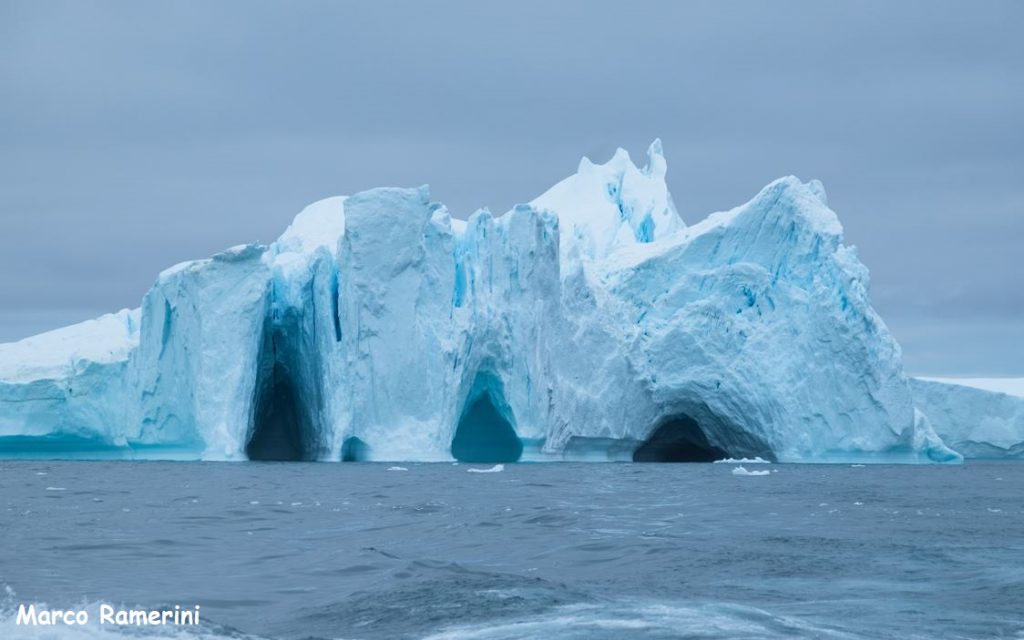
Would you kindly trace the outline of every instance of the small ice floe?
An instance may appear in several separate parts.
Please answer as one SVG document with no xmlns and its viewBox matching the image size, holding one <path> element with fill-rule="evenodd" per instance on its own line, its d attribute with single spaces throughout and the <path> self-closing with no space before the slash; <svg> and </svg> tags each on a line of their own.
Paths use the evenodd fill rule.
<svg viewBox="0 0 1024 640">
<path fill-rule="evenodd" d="M 249 502 L 250 505 L 258 505 L 261 503 L 257 500 L 254 500 Z"/>
<path fill-rule="evenodd" d="M 852 463 L 851 468 L 862 468 L 866 466 L 862 464 L 861 464 L 853 464 Z"/>
<path fill-rule="evenodd" d="M 497 464 L 492 467 L 487 469 L 473 468 L 467 469 L 467 472 L 476 473 L 494 473 L 501 472 L 505 469 L 503 464 Z"/>
<path fill-rule="evenodd" d="M 742 466 L 738 466 L 732 469 L 731 473 L 736 476 L 762 476 L 769 475 L 771 471 L 765 470 L 748 470 Z"/>
<path fill-rule="evenodd" d="M 64 487 L 59 487 L 49 486 L 51 487 L 46 487 L 46 491 L 64 491 L 67 489 Z"/>
<path fill-rule="evenodd" d="M 987 508 L 987 511 L 991 513 L 1001 513 L 1002 511 L 1001 509 L 995 508 Z"/>
<path fill-rule="evenodd" d="M 47 474 L 47 472 L 40 471 L 35 473 L 38 476 L 46 476 Z"/>
<path fill-rule="evenodd" d="M 398 466 L 392 466 L 387 469 L 389 471 L 408 471 L 408 469 L 404 467 Z"/>
<path fill-rule="evenodd" d="M 719 464 L 770 464 L 770 461 L 757 456 L 753 458 L 730 458 L 715 460 L 714 463 Z"/>
</svg>

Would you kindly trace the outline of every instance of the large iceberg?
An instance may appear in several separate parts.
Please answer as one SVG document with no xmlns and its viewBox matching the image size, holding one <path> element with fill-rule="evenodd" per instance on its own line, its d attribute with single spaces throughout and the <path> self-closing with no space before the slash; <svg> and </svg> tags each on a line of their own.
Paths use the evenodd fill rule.
<svg viewBox="0 0 1024 640">
<path fill-rule="evenodd" d="M 665 183 L 666 161 L 656 140 L 641 170 L 622 149 L 605 165 L 583 160 L 577 172 L 539 197 L 498 217 L 482 209 L 462 222 L 429 197 L 428 190 L 386 188 L 320 201 L 303 210 L 271 246 L 245 245 L 164 271 L 136 311 L 126 311 L 0 347 L 0 451 L 10 455 L 54 454 L 223 459 L 356 460 L 707 460 L 758 456 L 779 461 L 958 461 L 915 408 L 899 347 L 868 301 L 868 272 L 847 245 L 820 183 L 785 177 L 767 186 L 748 203 L 687 227 L 677 214 Z"/>
<path fill-rule="evenodd" d="M 975 458 L 1003 458 L 1024 459 L 1024 379 L 967 379 L 915 378 L 911 380 L 915 402 L 929 417 L 935 429 L 944 441 L 966 457 Z"/>
</svg>

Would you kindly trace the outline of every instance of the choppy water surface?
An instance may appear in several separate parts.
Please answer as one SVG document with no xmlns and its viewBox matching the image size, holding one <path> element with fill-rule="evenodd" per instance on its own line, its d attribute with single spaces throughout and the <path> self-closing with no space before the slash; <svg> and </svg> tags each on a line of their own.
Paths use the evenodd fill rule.
<svg viewBox="0 0 1024 640">
<path fill-rule="evenodd" d="M 11 608 L 21 602 L 96 607 L 99 602 L 151 607 L 201 604 L 204 628 L 166 631 L 177 637 L 372 638 L 1024 638 L 1024 463 L 977 463 L 960 466 L 820 466 L 764 465 L 774 472 L 765 476 L 737 476 L 724 464 L 519 464 L 497 473 L 469 473 L 470 465 L 432 464 L 365 464 L 0 462 L 0 583 L 9 590 L 0 617 L 0 637 L 140 637 L 154 631 L 35 629 L 14 626 Z"/>
</svg>

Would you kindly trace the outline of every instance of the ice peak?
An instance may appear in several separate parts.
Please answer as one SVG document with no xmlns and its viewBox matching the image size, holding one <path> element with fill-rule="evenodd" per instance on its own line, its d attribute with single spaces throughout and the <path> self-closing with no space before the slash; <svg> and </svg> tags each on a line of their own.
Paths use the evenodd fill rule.
<svg viewBox="0 0 1024 640">
<path fill-rule="evenodd" d="M 620 147 L 608 162 L 597 165 L 587 158 L 582 159 L 576 174 L 560 182 L 530 203 L 536 209 L 549 211 L 558 217 L 561 231 L 561 250 L 564 257 L 578 255 L 585 259 L 601 259 L 620 247 L 649 243 L 673 233 L 684 227 L 675 210 L 665 180 L 667 167 L 660 140 L 656 139 L 647 150 L 647 164 L 642 170 L 632 162 L 627 151 Z"/>
<path fill-rule="evenodd" d="M 807 183 L 808 189 L 815 193 L 823 205 L 828 206 L 828 198 L 824 186 L 820 180 L 816 179 L 813 179 Z"/>
<path fill-rule="evenodd" d="M 658 176 L 663 180 L 667 170 L 667 163 L 664 154 L 661 139 L 657 137 L 649 146 L 647 152 L 647 164 L 643 170 L 646 175 L 651 176 Z"/>
<path fill-rule="evenodd" d="M 608 164 L 617 166 L 618 167 L 624 167 L 632 164 L 632 162 L 628 151 L 621 147 L 618 147 Z"/>
<path fill-rule="evenodd" d="M 777 179 L 762 189 L 747 206 L 765 212 L 773 211 L 776 215 L 793 216 L 805 221 L 812 230 L 823 235 L 841 238 L 843 230 L 836 214 L 827 206 L 824 188 L 820 181 L 816 180 L 804 183 L 797 177 L 791 175 Z"/>
</svg>

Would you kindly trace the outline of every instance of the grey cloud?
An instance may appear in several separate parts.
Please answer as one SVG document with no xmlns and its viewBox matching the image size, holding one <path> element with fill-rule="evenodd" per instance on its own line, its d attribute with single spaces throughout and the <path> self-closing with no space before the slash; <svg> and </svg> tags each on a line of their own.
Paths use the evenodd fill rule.
<svg viewBox="0 0 1024 640">
<path fill-rule="evenodd" d="M 902 343 L 912 372 L 954 373 L 959 370 L 1024 374 L 1022 354 L 993 346 L 994 336 L 1024 344 L 1017 244 L 1024 235 L 1024 45 L 1017 33 L 1024 6 L 1014 2 L 683 3 L 541 2 L 299 2 L 7 2 L 0 4 L 0 257 L 0 338 L 13 339 L 106 309 L 133 306 L 162 268 L 242 241 L 273 239 L 304 204 L 322 197 L 377 186 L 431 184 L 433 194 L 462 218 L 483 205 L 499 212 L 534 196 L 573 170 L 583 153 L 601 161 L 622 145 L 639 159 L 651 139 L 661 136 L 669 155 L 669 183 L 682 216 L 688 223 L 747 200 L 765 183 L 784 174 L 823 179 L 848 235 L 871 270 L 875 303 Z"/>
</svg>

